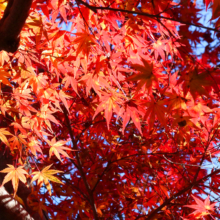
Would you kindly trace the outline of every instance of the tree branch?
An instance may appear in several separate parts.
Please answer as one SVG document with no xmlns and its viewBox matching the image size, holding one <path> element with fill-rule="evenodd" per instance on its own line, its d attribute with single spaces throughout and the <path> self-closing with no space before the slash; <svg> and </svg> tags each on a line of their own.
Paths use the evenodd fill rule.
<svg viewBox="0 0 220 220">
<path fill-rule="evenodd" d="M 25 184 L 20 181 L 19 184 L 17 194 L 22 200 L 24 203 L 25 208 L 24 208 L 9 194 L 13 193 L 13 188 L 12 184 L 8 182 L 3 186 L 5 187 L 0 187 L 0 219 L 12 219 L 21 220 L 25 219 L 24 216 L 28 219 L 27 220 L 31 219 L 38 220 L 44 220 L 48 219 L 45 215 L 42 219 L 38 212 L 39 211 L 35 211 L 30 207 L 28 206 L 27 197 L 32 193 L 32 189 L 27 187 Z M 5 147 L 1 146 L 0 153 L 0 170 L 6 168 L 6 164 L 13 164 L 13 158 L 10 154 L 5 148 Z M 0 186 L 2 182 L 5 175 L 6 174 L 0 173 Z M 11 217 L 6 217 L 9 216 L 11 211 Z M 2 215 L 8 215 L 5 217 Z M 30 214 L 31 218 L 28 217 Z M 0 144 L 2 145 L 1 141 Z"/>
<path fill-rule="evenodd" d="M 201 25 L 199 25 L 188 22 L 183 21 L 173 18 L 166 17 L 158 15 L 149 14 L 144 12 L 136 11 L 131 11 L 123 9 L 107 7 L 95 6 L 89 5 L 88 3 L 84 2 L 81 0 L 77 0 L 77 2 L 79 2 L 84 5 L 88 8 L 94 12 L 97 12 L 97 10 L 106 10 L 120 12 L 124 13 L 140 15 L 145 16 L 156 19 L 160 18 L 173 21 L 178 22 L 182 24 L 188 25 L 196 27 L 202 28 L 213 31 L 218 32 L 220 33 L 220 30 L 216 29 Z"/>
<path fill-rule="evenodd" d="M 75 150 L 76 156 L 76 158 L 78 166 L 77 167 L 80 173 L 82 178 L 88 194 L 90 204 L 92 208 L 94 217 L 95 220 L 98 220 L 98 216 L 94 200 L 93 195 L 92 189 L 91 191 L 88 181 L 87 183 L 87 181 L 86 176 L 83 170 L 82 166 L 82 162 L 81 162 L 78 150 L 77 143 L 75 140 L 71 127 L 70 121 L 68 117 L 68 113 L 65 107 L 63 107 L 63 110 L 65 118 L 67 125 L 68 130 L 72 141 L 73 147 L 76 151 Z"/>
<path fill-rule="evenodd" d="M 206 176 L 194 182 L 187 187 L 176 193 L 172 196 L 169 199 L 165 200 L 165 202 L 146 216 L 148 218 L 145 218 L 149 220 L 151 219 L 160 211 L 166 206 L 173 200 L 177 197 L 183 194 L 189 190 L 190 190 L 196 185 L 200 183 L 210 177 L 216 174 L 220 173 L 220 169 L 217 170 Z M 136 219 L 143 217 L 144 216 L 141 216 Z"/>
<path fill-rule="evenodd" d="M 0 187 L 0 205 L 1 219 L 8 219 L 25 220 L 34 220 L 26 210 L 8 193 L 4 187 Z"/>
</svg>

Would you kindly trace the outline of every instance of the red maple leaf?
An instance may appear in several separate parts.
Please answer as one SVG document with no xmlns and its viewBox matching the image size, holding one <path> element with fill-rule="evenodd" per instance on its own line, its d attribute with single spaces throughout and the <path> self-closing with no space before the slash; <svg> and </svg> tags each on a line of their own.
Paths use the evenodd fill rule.
<svg viewBox="0 0 220 220">
<path fill-rule="evenodd" d="M 206 215 L 210 215 L 214 210 L 214 208 L 217 202 L 214 203 L 210 205 L 210 201 L 209 196 L 206 198 L 204 202 L 201 200 L 192 195 L 192 197 L 193 197 L 197 204 L 198 205 L 185 205 L 185 207 L 189 207 L 190 208 L 195 209 L 195 211 L 189 215 L 193 215 L 198 218 Z"/>
</svg>

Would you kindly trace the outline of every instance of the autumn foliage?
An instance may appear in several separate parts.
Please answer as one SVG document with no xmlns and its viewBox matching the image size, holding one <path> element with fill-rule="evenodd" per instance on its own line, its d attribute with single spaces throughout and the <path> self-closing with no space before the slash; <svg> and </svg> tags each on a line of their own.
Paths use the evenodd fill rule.
<svg viewBox="0 0 220 220">
<path fill-rule="evenodd" d="M 142 219 L 162 220 L 171 219 L 219 219 L 220 169 L 218 158 L 220 154 L 219 148 L 220 130 L 220 70 L 219 66 L 220 42 L 220 0 L 193 1 L 187 0 L 75 0 L 33 0 L 29 13 L 21 32 L 13 48 L 6 52 L 10 45 L 0 50 L 0 146 L 1 158 L 7 158 L 0 165 L 2 178 L 0 187 L 12 186 L 13 190 L 9 193 L 29 214 L 36 213 L 43 219 L 65 220 L 72 219 Z M 2 17 L 7 6 L 8 1 L 0 0 L 0 12 Z M 211 15 L 208 25 L 200 19 L 206 13 Z M 20 196 L 22 186 L 30 192 L 24 197 Z"/>
</svg>

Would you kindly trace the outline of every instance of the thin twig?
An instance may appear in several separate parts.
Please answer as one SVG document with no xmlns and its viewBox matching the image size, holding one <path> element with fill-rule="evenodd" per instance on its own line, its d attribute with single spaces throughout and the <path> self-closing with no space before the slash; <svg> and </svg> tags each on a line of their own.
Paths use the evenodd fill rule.
<svg viewBox="0 0 220 220">
<path fill-rule="evenodd" d="M 166 17 L 159 15 L 155 15 L 143 12 L 137 11 L 132 11 L 123 9 L 107 7 L 95 6 L 89 5 L 88 3 L 84 2 L 81 0 L 76 0 L 79 2 L 83 4 L 88 8 L 93 11 L 96 10 L 106 10 L 119 12 L 131 14 L 146 16 L 152 18 L 159 18 L 173 21 L 178 22 L 182 24 L 188 25 L 196 27 L 202 28 L 213 31 L 218 32 L 220 33 L 220 30 L 216 29 L 201 25 L 195 24 L 188 22 L 180 20 L 173 18 Z"/>
<path fill-rule="evenodd" d="M 203 166 L 199 165 L 187 164 L 182 163 L 174 162 L 165 157 L 165 155 L 163 155 L 163 158 L 168 162 L 172 164 L 175 164 L 185 166 L 190 166 L 204 168 L 211 168 L 208 166 Z"/>
<path fill-rule="evenodd" d="M 63 109 L 63 110 L 65 118 L 67 125 L 68 130 L 70 135 L 73 146 L 73 148 L 77 151 L 75 151 L 77 163 L 78 165 L 78 169 L 80 173 L 82 178 L 88 194 L 90 204 L 92 208 L 94 217 L 95 220 L 98 220 L 98 216 L 94 200 L 92 191 L 91 190 L 88 182 L 87 181 L 86 176 L 83 170 L 82 162 L 81 162 L 78 150 L 77 142 L 75 140 L 71 127 L 70 121 L 68 117 L 68 112 L 64 106 Z"/>
</svg>

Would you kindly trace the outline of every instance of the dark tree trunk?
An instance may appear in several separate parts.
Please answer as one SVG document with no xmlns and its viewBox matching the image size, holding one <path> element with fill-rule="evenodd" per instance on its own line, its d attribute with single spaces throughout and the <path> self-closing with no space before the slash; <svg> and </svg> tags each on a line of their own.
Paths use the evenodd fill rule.
<svg viewBox="0 0 220 220">
<path fill-rule="evenodd" d="M 19 36 L 23 26 L 28 16 L 29 10 L 32 4 L 32 0 L 9 0 L 3 16 L 0 22 L 0 50 L 4 50 L 8 52 L 15 52 L 18 48 L 20 39 Z M 28 208 L 27 199 L 28 196 L 31 192 L 31 188 L 29 188 L 24 184 L 20 180 L 18 189 L 17 194 L 23 201 L 26 207 L 24 207 L 16 201 L 11 194 L 13 194 L 13 188 L 11 182 L 7 183 L 4 187 L 0 187 L 0 219 L 8 220 L 12 219 L 21 220 L 42 220 L 41 216 L 37 212 L 33 212 L 29 206 Z M 13 160 L 8 151 L 4 148 L 2 143 L 0 143 L 0 171 L 7 167 L 7 164 L 13 164 Z M 6 174 L 0 173 L 0 185 L 2 182 L 5 175 Z M 43 220 L 46 220 L 48 218 L 43 217 Z"/>
<path fill-rule="evenodd" d="M 3 17 L 0 21 L 0 50 L 4 50 L 8 52 L 15 52 L 18 48 L 20 39 L 19 36 L 23 26 L 28 16 L 29 10 L 31 6 L 32 2 L 32 0 L 9 0 L 8 4 L 5 10 Z"/>
<path fill-rule="evenodd" d="M 25 205 L 25 207 L 24 207 L 15 200 L 12 195 L 14 191 L 12 186 L 11 181 L 7 183 L 2 187 L 0 187 L 0 220 L 8 220 L 12 219 L 21 220 L 46 220 L 46 218 L 42 219 L 38 213 L 37 212 L 33 212 L 31 208 L 28 206 L 27 202 L 27 198 L 28 196 L 31 192 L 31 188 L 28 188 L 25 184 L 20 181 L 18 189 L 17 194 L 23 201 Z M 2 170 L 7 167 L 7 164 L 13 164 L 13 160 L 8 151 L 3 148 L 5 147 L 1 147 L 0 150 L 0 170 Z M 5 175 L 6 174 L 0 173 L 0 184 L 1 184 Z"/>
</svg>

